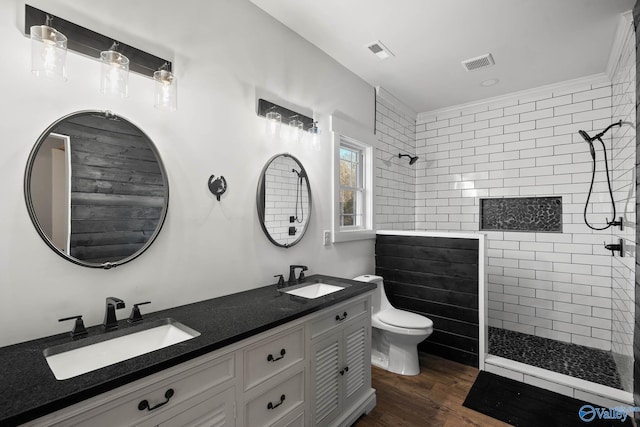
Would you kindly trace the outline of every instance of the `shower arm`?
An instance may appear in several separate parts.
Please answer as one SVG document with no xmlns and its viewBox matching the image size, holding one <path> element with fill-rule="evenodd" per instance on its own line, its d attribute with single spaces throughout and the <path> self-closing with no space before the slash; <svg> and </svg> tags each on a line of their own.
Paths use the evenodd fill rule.
<svg viewBox="0 0 640 427">
<path fill-rule="evenodd" d="M 620 121 L 613 123 L 606 128 L 591 139 L 592 141 L 596 139 L 600 140 L 600 142 L 602 142 L 601 139 L 612 127 L 617 126 L 621 127 L 622 125 L 622 120 L 618 120 Z"/>
</svg>

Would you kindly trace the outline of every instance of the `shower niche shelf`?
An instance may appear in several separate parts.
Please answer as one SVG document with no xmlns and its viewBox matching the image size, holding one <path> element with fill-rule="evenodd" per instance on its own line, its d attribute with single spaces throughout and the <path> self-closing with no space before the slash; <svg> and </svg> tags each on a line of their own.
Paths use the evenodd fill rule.
<svg viewBox="0 0 640 427">
<path fill-rule="evenodd" d="M 562 233 L 562 197 L 519 197 L 515 198 L 494 198 L 480 199 L 480 230 L 505 231 L 550 232 Z"/>
</svg>

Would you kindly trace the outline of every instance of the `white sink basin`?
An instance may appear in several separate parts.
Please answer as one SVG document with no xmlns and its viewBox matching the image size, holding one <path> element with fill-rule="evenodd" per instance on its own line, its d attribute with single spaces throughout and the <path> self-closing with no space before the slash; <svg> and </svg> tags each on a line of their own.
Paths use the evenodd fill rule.
<svg viewBox="0 0 640 427">
<path fill-rule="evenodd" d="M 70 345 L 76 347 L 81 341 L 49 348 L 44 350 L 44 355 L 50 368 L 58 381 L 70 378 L 138 356 L 185 341 L 197 337 L 200 333 L 172 319 L 165 319 L 161 325 L 136 332 L 116 337 L 103 341 L 85 345 L 77 348 L 69 349 Z"/>
<path fill-rule="evenodd" d="M 313 299 L 333 293 L 344 289 L 344 287 L 322 283 L 314 283 L 294 289 L 288 291 L 284 290 L 285 293 L 309 299 Z"/>
</svg>

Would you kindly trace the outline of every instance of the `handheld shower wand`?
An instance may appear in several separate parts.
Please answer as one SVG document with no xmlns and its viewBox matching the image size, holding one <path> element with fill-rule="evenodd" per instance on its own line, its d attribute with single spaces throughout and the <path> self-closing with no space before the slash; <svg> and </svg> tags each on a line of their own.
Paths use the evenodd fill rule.
<svg viewBox="0 0 640 427">
<path fill-rule="evenodd" d="M 592 137 L 588 133 L 583 130 L 579 130 L 578 132 L 589 145 L 592 159 L 592 174 L 590 186 L 585 205 L 583 215 L 585 223 L 588 227 L 594 230 L 605 230 L 613 226 L 619 226 L 622 231 L 623 225 L 623 219 L 621 216 L 618 221 L 615 220 L 617 212 L 616 211 L 615 201 L 613 196 L 609 171 L 606 147 L 601 137 L 614 126 L 622 127 L 622 120 L 619 121 L 611 124 L 601 132 Z M 613 213 L 612 221 L 610 221 L 606 218 L 607 225 L 603 227 L 594 227 L 588 222 L 587 215 L 588 204 L 593 190 L 596 170 L 596 153 L 593 141 L 597 139 L 601 143 L 603 150 L 605 169 L 608 187 Z"/>
</svg>

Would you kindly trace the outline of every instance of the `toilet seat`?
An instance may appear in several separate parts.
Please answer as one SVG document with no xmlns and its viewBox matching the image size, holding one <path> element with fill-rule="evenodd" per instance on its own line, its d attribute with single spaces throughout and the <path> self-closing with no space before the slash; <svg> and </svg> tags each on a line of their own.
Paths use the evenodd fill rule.
<svg viewBox="0 0 640 427">
<path fill-rule="evenodd" d="M 410 312 L 393 308 L 377 313 L 380 321 L 386 324 L 397 327 L 409 329 L 425 329 L 433 327 L 433 322 L 429 319 L 423 316 Z"/>
</svg>

